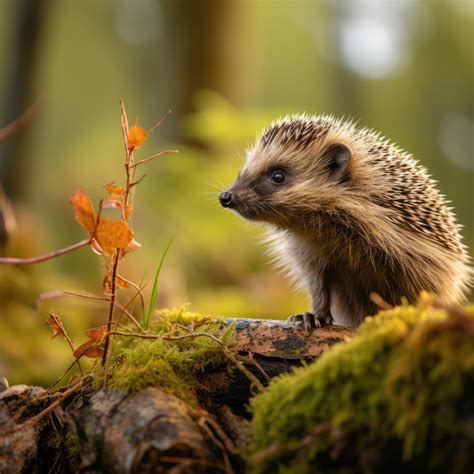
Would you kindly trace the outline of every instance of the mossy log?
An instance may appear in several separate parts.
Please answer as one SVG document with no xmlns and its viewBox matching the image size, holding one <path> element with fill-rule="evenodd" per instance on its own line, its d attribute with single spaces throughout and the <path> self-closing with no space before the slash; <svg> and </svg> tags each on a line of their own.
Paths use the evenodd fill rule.
<svg viewBox="0 0 474 474">
<path fill-rule="evenodd" d="M 307 334 L 303 329 L 285 321 L 277 320 L 247 319 L 227 319 L 227 321 L 234 324 L 237 338 L 237 351 L 242 352 L 249 352 L 269 358 L 292 360 L 312 359 L 319 356 L 333 345 L 351 336 L 354 330 L 343 326 L 327 326 L 316 329 Z"/>
<path fill-rule="evenodd" d="M 265 391 L 252 398 L 250 404 L 252 415 L 252 442 L 247 446 L 249 473 L 254 474 L 272 474 L 276 472 L 291 474 L 334 473 L 445 473 L 460 474 L 472 471 L 474 464 L 474 304 L 463 308 L 448 308 L 437 306 L 429 295 L 423 294 L 416 306 L 405 304 L 367 318 L 348 342 L 336 346 L 313 364 L 273 380 Z"/>
<path fill-rule="evenodd" d="M 157 387 L 148 387 L 135 391 L 108 389 L 92 391 L 89 384 L 33 423 L 23 421 L 41 412 L 47 404 L 45 400 L 38 404 L 38 398 L 45 395 L 44 389 L 22 386 L 11 387 L 0 393 L 0 473 L 30 472 L 155 472 L 172 473 L 243 472 L 243 462 L 237 450 L 248 442 L 247 417 L 246 407 L 252 394 L 248 378 L 241 371 L 229 370 L 228 360 L 223 363 L 206 368 L 198 376 L 197 398 L 195 402 L 180 398 Z M 225 325 L 233 328 L 233 351 L 242 357 L 244 367 L 266 385 L 271 378 L 317 357 L 336 343 L 344 340 L 352 334 L 352 329 L 339 327 L 325 327 L 308 334 L 303 330 L 281 321 L 234 319 L 225 321 Z M 120 369 L 113 375 L 120 378 Z"/>
<path fill-rule="evenodd" d="M 284 321 L 274 320 L 239 319 L 226 320 L 234 325 L 236 334 L 236 351 L 243 356 L 250 356 L 249 362 L 245 362 L 245 367 L 265 385 L 269 379 L 281 374 L 290 372 L 294 368 L 305 362 L 311 362 L 329 349 L 332 345 L 345 340 L 353 334 L 354 329 L 341 326 L 328 326 L 316 329 L 309 333 Z M 250 383 L 243 373 L 235 372 L 231 378 L 223 367 L 204 373 L 199 377 L 200 381 L 207 389 L 211 398 L 218 403 L 228 405 L 239 417 L 248 415 L 246 406 L 251 395 Z"/>
<path fill-rule="evenodd" d="M 439 308 L 427 294 L 415 305 L 404 304 L 366 319 L 351 338 L 351 329 L 328 327 L 308 334 L 283 322 L 226 320 L 207 317 L 179 309 L 159 312 L 146 334 L 121 334 L 116 346 L 115 357 L 106 375 L 102 370 L 54 393 L 26 386 L 0 387 L 0 473 L 34 472 L 141 472 L 255 474 L 282 472 L 290 474 L 407 472 L 426 473 L 468 473 L 474 464 L 474 421 L 472 395 L 474 380 L 474 307 Z M 294 365 L 304 365 L 288 374 Z M 314 364 L 301 363 L 316 358 Z"/>
</svg>

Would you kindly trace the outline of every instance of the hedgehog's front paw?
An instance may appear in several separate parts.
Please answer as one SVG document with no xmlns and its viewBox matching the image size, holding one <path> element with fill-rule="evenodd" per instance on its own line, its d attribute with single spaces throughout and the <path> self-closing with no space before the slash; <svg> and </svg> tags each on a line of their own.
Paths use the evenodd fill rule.
<svg viewBox="0 0 474 474">
<path fill-rule="evenodd" d="M 315 326 L 315 314 L 308 312 L 300 314 L 295 314 L 288 317 L 287 321 L 291 324 L 298 328 L 304 328 L 306 332 L 310 332 Z"/>
<path fill-rule="evenodd" d="M 304 328 L 306 332 L 310 332 L 314 328 L 320 328 L 333 322 L 331 315 L 324 315 L 320 313 L 314 314 L 316 313 L 307 312 L 300 314 L 296 314 L 289 317 L 287 321 L 292 324 L 296 327 L 300 327 Z"/>
<path fill-rule="evenodd" d="M 314 314 L 314 321 L 315 327 L 320 328 L 324 326 L 331 325 L 335 322 L 334 321 L 331 314 L 329 312 L 327 313 L 318 313 Z"/>
</svg>

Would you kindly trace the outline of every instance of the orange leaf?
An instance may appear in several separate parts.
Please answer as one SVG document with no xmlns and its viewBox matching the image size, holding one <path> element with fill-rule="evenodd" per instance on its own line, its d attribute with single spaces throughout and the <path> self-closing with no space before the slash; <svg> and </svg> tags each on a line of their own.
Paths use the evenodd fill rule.
<svg viewBox="0 0 474 474">
<path fill-rule="evenodd" d="M 115 182 L 111 182 L 109 183 L 108 183 L 103 187 L 105 191 L 109 194 L 121 196 L 125 194 L 125 189 L 121 187 L 117 186 Z"/>
<path fill-rule="evenodd" d="M 134 234 L 126 222 L 118 220 L 100 220 L 100 221 L 96 229 L 95 238 L 98 243 L 107 254 L 111 255 L 113 250 L 117 248 L 124 249 L 132 242 Z"/>
<path fill-rule="evenodd" d="M 93 358 L 97 358 L 102 356 L 103 350 L 102 348 L 96 345 L 95 341 L 91 339 L 79 346 L 74 352 L 74 357 L 78 358 L 83 356 Z"/>
<path fill-rule="evenodd" d="M 108 295 L 112 294 L 112 274 L 113 273 L 109 272 L 105 275 L 103 282 L 103 292 Z M 129 283 L 118 275 L 116 275 L 116 287 L 121 289 L 125 289 L 129 287 Z"/>
<path fill-rule="evenodd" d="M 141 127 L 136 126 L 132 126 L 129 130 L 128 137 L 128 146 L 130 150 L 137 148 L 145 142 L 148 137 L 148 132 Z"/>
<path fill-rule="evenodd" d="M 78 190 L 72 194 L 70 202 L 75 210 L 75 218 L 82 226 L 86 228 L 91 235 L 94 231 L 96 224 L 96 218 L 92 202 L 88 195 L 82 190 Z"/>
<path fill-rule="evenodd" d="M 59 316 L 53 313 L 50 313 L 48 318 L 47 323 L 53 332 L 52 339 L 58 335 L 59 334 L 63 334 L 64 330 L 61 322 Z"/>
<path fill-rule="evenodd" d="M 99 344 L 102 343 L 107 333 L 107 325 L 102 325 L 97 327 L 91 328 L 85 330 L 85 334 L 92 340 Z"/>
<path fill-rule="evenodd" d="M 132 213 L 133 211 L 133 207 L 129 205 L 128 205 L 124 207 L 124 215 L 125 219 L 128 219 Z"/>
</svg>

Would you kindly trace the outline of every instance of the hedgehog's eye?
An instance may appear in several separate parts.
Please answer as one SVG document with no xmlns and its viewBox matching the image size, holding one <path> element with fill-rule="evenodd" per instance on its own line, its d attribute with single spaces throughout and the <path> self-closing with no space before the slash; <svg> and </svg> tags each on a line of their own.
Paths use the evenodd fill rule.
<svg viewBox="0 0 474 474">
<path fill-rule="evenodd" d="M 270 179 L 273 184 L 277 185 L 281 185 L 285 180 L 285 175 L 281 170 L 277 170 L 273 172 Z"/>
</svg>

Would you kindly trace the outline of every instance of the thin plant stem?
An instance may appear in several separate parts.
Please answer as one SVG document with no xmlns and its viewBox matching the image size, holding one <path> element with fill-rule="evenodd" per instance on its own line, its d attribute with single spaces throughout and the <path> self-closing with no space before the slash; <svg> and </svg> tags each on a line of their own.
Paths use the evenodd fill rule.
<svg viewBox="0 0 474 474">
<path fill-rule="evenodd" d="M 0 142 L 5 140 L 12 135 L 24 127 L 34 118 L 41 108 L 45 99 L 42 95 L 31 105 L 16 119 L 4 127 L 0 129 Z"/>
<path fill-rule="evenodd" d="M 148 130 L 148 133 L 150 133 L 154 131 L 155 129 L 159 128 L 164 121 L 172 112 L 171 110 L 168 110 L 161 118 L 152 128 Z"/>
<path fill-rule="evenodd" d="M 146 286 L 146 284 L 141 288 L 137 286 L 136 285 L 137 291 L 133 297 L 128 301 L 124 307 L 118 307 L 120 306 L 116 303 L 118 308 L 122 310 L 121 311 L 121 312 L 116 319 L 115 323 L 115 327 L 116 329 L 120 326 L 120 322 L 122 315 L 122 314 L 126 314 L 128 312 L 127 308 L 133 303 L 139 294 L 142 295 L 143 290 Z M 113 353 L 115 346 L 115 339 L 112 344 L 111 352 Z M 139 330 L 143 333 L 143 329 L 140 325 Z"/>
<path fill-rule="evenodd" d="M 72 296 L 80 298 L 93 300 L 97 301 L 110 302 L 110 298 L 106 297 L 101 297 L 89 295 L 86 295 L 69 291 L 57 290 L 53 290 L 48 292 L 43 293 L 37 298 L 35 302 L 35 306 L 37 306 L 43 301 L 48 299 L 59 298 L 66 296 Z M 143 331 L 142 327 L 135 317 L 127 310 L 127 306 L 123 306 L 116 302 L 115 301 L 115 306 L 121 310 L 137 328 L 138 330 Z"/>
<path fill-rule="evenodd" d="M 124 140 L 125 152 L 125 159 L 126 181 L 125 189 L 124 200 L 123 216 L 125 221 L 125 210 L 130 203 L 131 193 L 133 180 L 134 176 L 133 161 L 133 157 L 134 149 L 129 147 L 128 141 L 129 129 L 128 120 L 124 103 L 120 99 L 121 113 L 121 123 Z"/>
<path fill-rule="evenodd" d="M 0 257 L 0 264 L 12 265 L 35 264 L 55 258 L 59 256 L 73 251 L 86 246 L 90 244 L 90 239 L 84 239 L 84 240 L 63 248 L 54 251 L 50 253 L 39 256 L 26 258 L 4 257 Z"/>
<path fill-rule="evenodd" d="M 61 393 L 57 400 L 36 415 L 15 427 L 15 430 L 19 430 L 18 431 L 26 426 L 34 424 L 39 421 L 43 418 L 50 413 L 61 404 L 64 400 L 84 386 L 84 378 L 83 378 L 75 384 L 70 388 L 64 392 Z"/>
<path fill-rule="evenodd" d="M 107 333 L 105 337 L 103 357 L 102 358 L 102 366 L 107 370 L 109 359 L 108 349 L 109 347 L 109 334 L 111 329 L 113 318 L 114 311 L 115 307 L 116 289 L 116 278 L 119 259 L 120 252 L 119 248 L 115 250 L 114 259 L 112 273 L 111 290 L 109 312 L 107 324 Z"/>
<path fill-rule="evenodd" d="M 134 300 L 136 296 L 140 296 L 141 305 L 142 309 L 142 313 L 144 313 L 145 309 L 145 305 L 142 290 L 138 285 L 130 280 L 127 279 L 120 275 L 119 276 L 120 278 L 127 283 L 137 290 L 137 294 L 133 297 Z M 126 308 L 128 307 L 128 303 L 125 307 Z"/>
<path fill-rule="evenodd" d="M 75 350 L 73 342 L 71 338 L 69 336 L 62 323 L 62 322 L 59 317 L 53 313 L 50 312 L 50 317 L 54 318 L 55 321 L 59 326 L 63 337 L 67 342 L 73 354 Z M 81 374 L 81 376 L 85 376 L 83 371 L 80 363 L 77 359 L 77 364 Z"/>
<path fill-rule="evenodd" d="M 131 165 L 132 168 L 134 168 L 153 159 L 166 154 L 171 153 L 179 153 L 179 150 L 165 150 L 140 161 L 136 162 Z"/>
</svg>

